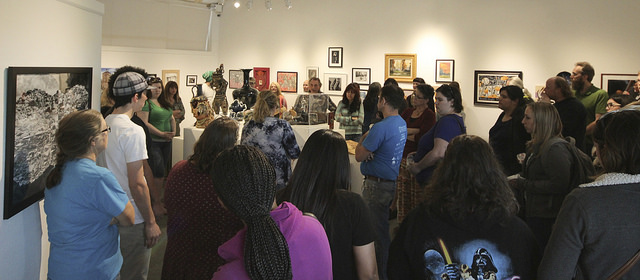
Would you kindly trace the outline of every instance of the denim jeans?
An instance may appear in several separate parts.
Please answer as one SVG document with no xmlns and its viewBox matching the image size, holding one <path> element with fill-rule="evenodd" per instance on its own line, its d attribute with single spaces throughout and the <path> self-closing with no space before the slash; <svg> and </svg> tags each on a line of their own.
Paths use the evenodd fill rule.
<svg viewBox="0 0 640 280">
<path fill-rule="evenodd" d="M 370 210 L 375 232 L 376 234 L 375 245 L 376 257 L 380 279 L 387 279 L 387 264 L 390 244 L 389 215 L 389 209 L 393 199 L 396 187 L 396 182 L 379 182 L 365 179 L 363 185 L 363 190 L 362 195 Z"/>
</svg>

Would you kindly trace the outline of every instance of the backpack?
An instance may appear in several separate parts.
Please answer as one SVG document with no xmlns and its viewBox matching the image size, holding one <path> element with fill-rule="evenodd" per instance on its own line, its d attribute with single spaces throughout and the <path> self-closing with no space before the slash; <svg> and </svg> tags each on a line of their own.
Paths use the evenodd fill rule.
<svg viewBox="0 0 640 280">
<path fill-rule="evenodd" d="M 582 151 L 575 146 L 575 141 L 572 137 L 568 137 L 565 139 L 569 143 L 566 143 L 568 149 L 572 157 L 572 161 L 571 176 L 570 181 L 571 189 L 575 188 L 582 184 L 588 183 L 593 181 L 593 177 L 596 173 L 593 163 L 592 159 Z"/>
</svg>

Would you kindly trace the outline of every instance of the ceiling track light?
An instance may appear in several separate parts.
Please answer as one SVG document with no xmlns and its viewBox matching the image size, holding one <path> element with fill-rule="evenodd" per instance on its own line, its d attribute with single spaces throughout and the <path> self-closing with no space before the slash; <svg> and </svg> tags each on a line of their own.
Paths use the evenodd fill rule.
<svg viewBox="0 0 640 280">
<path fill-rule="evenodd" d="M 236 8 L 239 8 L 240 6 L 240 4 L 238 0 L 236 0 L 234 4 L 235 9 Z"/>
<path fill-rule="evenodd" d="M 289 9 L 293 8 L 292 7 L 292 5 L 291 0 L 284 0 L 286 8 Z"/>
<path fill-rule="evenodd" d="M 270 11 L 271 9 L 272 11 L 272 1 L 270 0 L 265 0 L 265 5 L 266 9 Z"/>
<path fill-rule="evenodd" d="M 253 0 L 249 0 L 246 2 L 247 10 L 251 10 L 251 9 L 253 5 Z"/>
</svg>

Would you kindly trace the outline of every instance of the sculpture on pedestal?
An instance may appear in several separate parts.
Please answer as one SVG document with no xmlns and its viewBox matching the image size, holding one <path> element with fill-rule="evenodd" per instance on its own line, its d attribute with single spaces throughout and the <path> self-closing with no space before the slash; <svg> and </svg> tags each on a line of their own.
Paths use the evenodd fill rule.
<svg viewBox="0 0 640 280">
<path fill-rule="evenodd" d="M 249 80 L 249 74 L 253 69 L 241 69 L 244 73 L 244 83 L 242 88 L 233 91 L 232 95 L 234 99 L 239 101 L 247 106 L 247 110 L 251 109 L 255 104 L 258 93 L 256 89 L 250 87 Z"/>
<path fill-rule="evenodd" d="M 224 68 L 223 64 L 220 64 L 220 67 L 216 69 L 212 76 L 212 80 L 211 84 L 215 92 L 215 96 L 213 102 L 213 109 L 215 114 L 219 114 L 221 108 L 223 116 L 228 114 L 228 103 L 226 95 L 226 90 L 229 83 L 223 78 Z"/>
</svg>

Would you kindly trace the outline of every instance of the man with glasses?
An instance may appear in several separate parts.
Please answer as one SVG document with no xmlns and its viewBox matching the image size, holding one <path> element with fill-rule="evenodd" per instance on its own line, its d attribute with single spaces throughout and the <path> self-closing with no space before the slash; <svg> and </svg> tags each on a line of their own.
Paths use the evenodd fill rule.
<svg viewBox="0 0 640 280">
<path fill-rule="evenodd" d="M 586 126 L 586 135 L 589 136 L 593 133 L 596 121 L 606 112 L 606 104 L 609 97 L 606 91 L 598 88 L 591 83 L 595 73 L 594 67 L 587 62 L 577 62 L 571 74 L 571 86 L 575 93 L 576 98 L 582 102 L 587 111 L 587 115 L 585 120 Z M 591 137 L 585 137 L 585 149 L 590 151 L 593 144 Z"/>
<path fill-rule="evenodd" d="M 572 92 L 568 83 L 563 77 L 553 76 L 546 81 L 546 85 L 542 92 L 550 98 L 550 99 L 555 101 L 554 105 L 558 112 L 563 126 L 562 135 L 565 136 L 570 136 L 574 138 L 576 142 L 575 145 L 587 154 L 590 154 L 590 151 L 587 152 L 584 147 L 585 129 L 587 112 L 583 104 L 574 97 L 574 93 Z"/>
<path fill-rule="evenodd" d="M 147 96 L 143 93 L 149 87 L 143 76 L 132 67 L 123 67 L 115 72 L 109 82 L 108 94 L 115 100 L 113 113 L 104 119 L 111 130 L 110 140 L 104 153 L 107 168 L 113 173 L 133 204 L 135 212 L 135 221 L 132 227 L 119 227 L 121 252 L 123 256 L 123 263 L 120 273 L 121 279 L 146 279 L 151 253 L 151 249 L 158 241 L 162 232 L 156 222 L 151 203 L 148 186 L 144 177 L 143 162 L 148 158 L 146 146 L 145 135 L 143 128 L 135 124 L 131 119 L 134 113 L 141 111 Z"/>
</svg>

